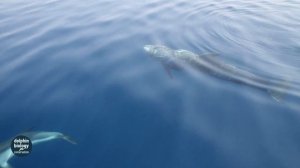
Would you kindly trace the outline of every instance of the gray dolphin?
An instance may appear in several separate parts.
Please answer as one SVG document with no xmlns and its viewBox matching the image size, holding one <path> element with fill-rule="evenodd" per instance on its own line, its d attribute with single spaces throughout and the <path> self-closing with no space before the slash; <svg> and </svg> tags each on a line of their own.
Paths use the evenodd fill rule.
<svg viewBox="0 0 300 168">
<path fill-rule="evenodd" d="M 281 81 L 273 79 L 260 76 L 249 72 L 226 63 L 217 58 L 214 54 L 207 54 L 199 55 L 189 51 L 180 49 L 178 50 L 174 50 L 165 46 L 157 45 L 145 45 L 144 50 L 155 58 L 161 61 L 161 62 L 170 76 L 172 77 L 171 70 L 175 68 L 177 69 L 187 65 L 191 66 L 193 69 L 201 71 L 216 77 L 222 79 L 241 84 L 243 84 L 260 89 L 267 91 L 275 100 L 279 102 L 282 98 L 282 94 L 286 92 L 290 85 L 288 85 L 286 81 Z M 300 91 L 290 93 L 293 95 L 299 97 L 300 95 Z"/>
<path fill-rule="evenodd" d="M 62 139 L 67 141 L 73 144 L 76 144 L 76 142 L 70 138 L 70 137 L 63 134 L 64 133 L 56 132 L 25 132 L 20 134 L 21 135 L 28 137 L 31 141 L 33 145 L 52 140 L 57 139 Z M 11 144 L 11 140 L 14 138 L 11 138 L 11 139 L 7 141 L 0 144 L 0 168 L 12 168 L 8 162 L 14 155 L 11 150 L 10 148 Z"/>
</svg>

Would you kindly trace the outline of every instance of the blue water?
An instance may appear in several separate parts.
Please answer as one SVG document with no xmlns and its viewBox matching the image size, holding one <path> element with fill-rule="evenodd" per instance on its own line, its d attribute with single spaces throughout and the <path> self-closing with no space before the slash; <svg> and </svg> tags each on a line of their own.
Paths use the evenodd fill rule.
<svg viewBox="0 0 300 168">
<path fill-rule="evenodd" d="M 167 75 L 160 63 L 144 52 L 143 46 L 147 44 L 160 44 L 176 49 L 183 49 L 198 53 L 217 53 L 218 59 L 256 74 L 279 79 L 283 79 L 300 87 L 300 2 L 296 0 L 279 0 L 231 1 L 219 0 L 183 1 L 149 0 L 145 1 L 123 0 L 119 1 L 97 0 L 80 1 L 76 0 L 44 0 L 0 0 L 0 140 L 4 141 L 23 131 L 58 131 L 69 135 L 79 143 L 75 146 L 61 140 L 49 142 L 34 146 L 31 155 L 21 158 L 15 157 L 8 162 L 16 168 L 21 167 L 65 168 L 72 167 L 96 168 L 100 167 L 123 168 L 242 168 L 300 168 L 300 100 L 286 95 L 282 103 L 275 102 L 266 92 L 216 79 L 204 73 L 190 74 L 186 71 L 175 71 L 172 79 Z"/>
</svg>

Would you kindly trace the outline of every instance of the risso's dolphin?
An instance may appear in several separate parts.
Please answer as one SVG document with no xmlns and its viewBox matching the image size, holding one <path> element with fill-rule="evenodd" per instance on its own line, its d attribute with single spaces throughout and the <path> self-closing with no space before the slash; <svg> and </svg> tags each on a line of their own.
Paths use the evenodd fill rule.
<svg viewBox="0 0 300 168">
<path fill-rule="evenodd" d="M 63 134 L 64 133 L 56 132 L 25 132 L 23 133 L 19 134 L 27 137 L 31 140 L 32 144 L 33 145 L 38 144 L 44 142 L 50 141 L 56 139 L 62 139 L 67 141 L 73 144 L 76 144 L 76 142 L 70 138 L 70 137 Z M 8 162 L 14 155 L 11 150 L 11 142 L 13 138 L 12 138 L 6 142 L 0 143 L 0 168 L 12 168 Z"/>
<path fill-rule="evenodd" d="M 171 70 L 180 68 L 187 65 L 198 71 L 206 73 L 221 79 L 226 80 L 237 83 L 246 85 L 264 90 L 268 92 L 276 101 L 280 101 L 283 93 L 287 91 L 290 86 L 286 82 L 260 76 L 249 72 L 226 63 L 217 58 L 214 54 L 207 54 L 199 55 L 189 51 L 180 49 L 176 50 L 171 49 L 165 46 L 157 45 L 145 45 L 144 50 L 155 58 L 161 61 L 161 62 L 168 73 L 172 78 Z M 299 97 L 300 93 L 298 92 L 288 92 L 293 95 Z"/>
</svg>

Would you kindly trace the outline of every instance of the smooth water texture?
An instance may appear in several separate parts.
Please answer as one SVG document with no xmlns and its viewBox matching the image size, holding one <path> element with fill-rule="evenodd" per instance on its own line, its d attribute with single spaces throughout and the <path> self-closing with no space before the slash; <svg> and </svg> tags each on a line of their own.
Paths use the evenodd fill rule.
<svg viewBox="0 0 300 168">
<path fill-rule="evenodd" d="M 296 0 L 256 0 L 252 1 L 224 0 L 175 1 L 159 0 L 136 1 L 132 0 L 109 1 L 105 0 L 70 1 L 46 0 L 0 0 L 0 143 L 24 131 L 59 131 L 71 136 L 79 144 L 73 145 L 61 140 L 52 141 L 34 146 L 31 154 L 23 158 L 14 157 L 9 163 L 14 167 L 41 167 L 46 168 L 75 167 L 94 168 L 98 167 L 159 168 L 194 168 L 198 167 L 215 168 L 284 168 L 300 168 L 300 101 L 298 96 L 283 95 L 283 101 L 279 103 L 273 100 L 269 94 L 263 91 L 217 79 L 199 71 L 193 74 L 183 70 L 173 72 L 173 78 L 169 78 L 159 61 L 152 58 L 143 50 L 143 46 L 149 44 L 164 45 L 174 49 L 183 49 L 196 53 L 216 53 L 218 58 L 227 63 L 265 77 L 287 81 L 299 89 L 300 83 L 300 2 Z"/>
</svg>

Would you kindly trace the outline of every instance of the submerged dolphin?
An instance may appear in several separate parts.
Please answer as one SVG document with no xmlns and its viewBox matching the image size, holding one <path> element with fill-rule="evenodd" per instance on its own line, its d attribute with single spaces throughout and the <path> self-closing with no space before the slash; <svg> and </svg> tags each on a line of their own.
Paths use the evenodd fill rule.
<svg viewBox="0 0 300 168">
<path fill-rule="evenodd" d="M 76 144 L 76 142 L 69 137 L 59 132 L 27 132 L 19 134 L 27 137 L 31 140 L 32 144 L 33 145 L 52 140 L 57 139 L 62 139 L 67 141 L 73 144 Z M 10 147 L 12 139 L 0 144 L 0 168 L 11 168 L 11 167 L 8 162 L 14 155 L 11 150 L 11 148 Z"/>
<path fill-rule="evenodd" d="M 243 84 L 257 88 L 268 91 L 273 98 L 277 101 L 280 101 L 282 94 L 290 87 L 284 81 L 280 81 L 273 79 L 267 79 L 261 76 L 255 75 L 249 72 L 225 63 L 212 54 L 207 54 L 199 55 L 189 51 L 180 49 L 176 50 L 171 49 L 165 46 L 155 45 L 145 45 L 144 48 L 145 51 L 161 61 L 167 72 L 172 78 L 171 70 L 175 68 L 180 68 L 185 65 L 190 65 L 193 69 L 201 71 L 216 77 L 222 79 L 241 84 Z M 294 95 L 299 96 L 299 93 L 294 93 Z"/>
</svg>

